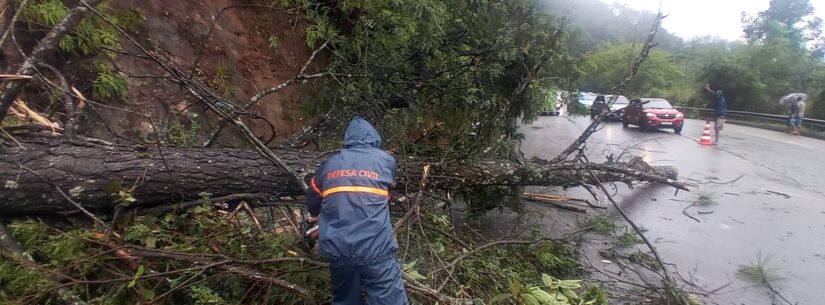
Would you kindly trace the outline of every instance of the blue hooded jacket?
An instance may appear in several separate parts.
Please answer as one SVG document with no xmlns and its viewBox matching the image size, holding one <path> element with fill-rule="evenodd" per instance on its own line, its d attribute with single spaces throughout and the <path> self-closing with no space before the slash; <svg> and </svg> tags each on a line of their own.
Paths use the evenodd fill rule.
<svg viewBox="0 0 825 305">
<path fill-rule="evenodd" d="M 716 117 L 722 117 L 726 116 L 727 109 L 727 105 L 725 97 L 721 95 L 719 95 L 716 100 L 715 105 L 715 109 L 714 113 Z"/>
<path fill-rule="evenodd" d="M 319 241 L 320 253 L 334 265 L 365 266 L 381 262 L 393 257 L 397 247 L 394 240 L 388 205 L 390 188 L 394 185 L 396 170 L 396 160 L 381 149 L 381 138 L 373 126 L 364 119 L 356 117 L 349 125 L 345 133 L 343 148 L 321 164 L 311 181 L 306 197 L 309 212 L 313 216 L 320 216 L 319 225 Z"/>
</svg>

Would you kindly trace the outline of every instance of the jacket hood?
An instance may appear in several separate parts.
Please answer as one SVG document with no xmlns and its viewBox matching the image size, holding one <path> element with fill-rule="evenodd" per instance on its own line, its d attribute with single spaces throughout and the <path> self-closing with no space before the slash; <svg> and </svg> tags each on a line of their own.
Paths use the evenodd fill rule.
<svg viewBox="0 0 825 305">
<path fill-rule="evenodd" d="M 381 139 L 376 129 L 366 120 L 360 117 L 356 117 L 350 123 L 345 133 L 343 148 L 365 147 L 381 148 Z"/>
</svg>

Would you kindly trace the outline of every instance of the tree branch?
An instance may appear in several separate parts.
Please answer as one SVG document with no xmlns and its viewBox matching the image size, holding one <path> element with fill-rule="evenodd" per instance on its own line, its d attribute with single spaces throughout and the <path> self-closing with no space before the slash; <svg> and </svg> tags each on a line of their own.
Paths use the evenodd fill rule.
<svg viewBox="0 0 825 305">
<path fill-rule="evenodd" d="M 277 92 L 288 86 L 296 81 L 307 80 L 324 77 L 330 75 L 330 73 L 321 73 L 310 75 L 306 75 L 305 72 L 308 67 L 314 60 L 318 53 L 326 48 L 329 42 L 330 41 L 325 41 L 319 48 L 315 50 L 304 64 L 296 76 L 294 76 L 286 81 L 277 86 L 264 90 L 252 97 L 247 105 L 243 107 L 243 111 L 247 111 L 252 107 L 258 104 L 261 99 L 266 96 Z M 211 147 L 211 146 L 225 126 L 227 121 L 223 119 L 219 120 L 217 128 L 203 145 L 203 147 Z M 236 118 L 237 114 L 233 117 Z"/>
<path fill-rule="evenodd" d="M 25 60 L 22 65 L 15 74 L 22 75 L 31 75 L 34 71 L 35 65 L 43 60 L 47 54 L 54 50 L 62 39 L 84 18 L 92 8 L 102 2 L 102 0 L 78 0 L 81 2 L 74 8 L 58 23 L 57 23 L 37 45 L 29 56 Z M 0 123 L 4 119 L 11 104 L 15 100 L 22 90 L 23 83 L 19 81 L 7 81 L 0 95 Z"/>
<path fill-rule="evenodd" d="M 666 16 L 659 13 L 652 24 L 650 32 L 640 53 L 630 68 L 624 79 L 623 79 L 610 90 L 614 93 L 614 97 L 609 101 L 608 105 L 612 105 L 617 97 L 626 93 L 626 89 L 628 84 L 635 76 L 638 72 L 642 64 L 648 57 L 650 50 L 657 45 L 653 41 L 659 29 L 661 22 Z M 567 159 L 571 154 L 580 149 L 591 135 L 598 131 L 603 119 L 615 111 L 611 111 L 597 117 L 573 143 L 551 161 L 551 162 L 558 163 Z"/>
</svg>

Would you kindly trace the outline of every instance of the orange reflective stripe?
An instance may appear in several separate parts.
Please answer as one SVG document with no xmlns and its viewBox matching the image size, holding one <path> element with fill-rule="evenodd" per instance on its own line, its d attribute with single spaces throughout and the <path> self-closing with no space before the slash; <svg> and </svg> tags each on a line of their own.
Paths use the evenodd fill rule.
<svg viewBox="0 0 825 305">
<path fill-rule="evenodd" d="M 335 187 L 324 191 L 322 194 L 323 197 L 326 197 L 332 194 L 342 192 L 360 192 L 374 194 L 389 197 L 389 191 L 382 189 L 369 187 L 357 186 L 338 186 L 340 187 Z"/>
<path fill-rule="evenodd" d="M 322 194 L 321 190 L 318 187 L 315 181 L 315 180 L 314 176 L 311 180 L 311 186 L 314 191 L 320 195 Z"/>
</svg>

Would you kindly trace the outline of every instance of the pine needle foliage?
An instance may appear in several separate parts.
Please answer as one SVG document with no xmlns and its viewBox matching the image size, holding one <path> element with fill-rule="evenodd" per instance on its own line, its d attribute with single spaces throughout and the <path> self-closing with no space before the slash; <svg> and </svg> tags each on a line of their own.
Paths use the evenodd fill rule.
<svg viewBox="0 0 825 305">
<path fill-rule="evenodd" d="M 740 265 L 736 273 L 737 278 L 759 285 L 769 284 L 783 279 L 782 277 L 776 274 L 777 270 L 769 265 L 773 256 L 768 255 L 764 256 L 760 253 L 758 253 L 755 261 L 747 265 Z"/>
<path fill-rule="evenodd" d="M 613 220 L 606 216 L 600 215 L 589 218 L 586 222 L 586 225 L 592 228 L 593 231 L 599 234 L 603 235 L 607 235 L 611 234 L 616 230 L 616 226 Z"/>
</svg>

